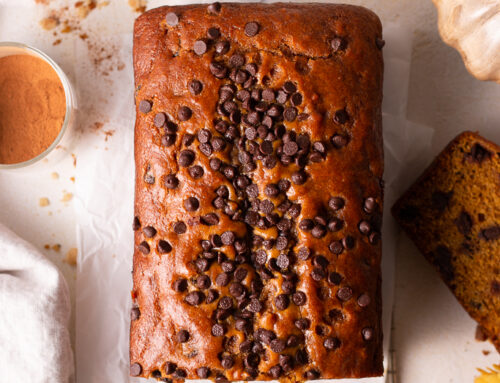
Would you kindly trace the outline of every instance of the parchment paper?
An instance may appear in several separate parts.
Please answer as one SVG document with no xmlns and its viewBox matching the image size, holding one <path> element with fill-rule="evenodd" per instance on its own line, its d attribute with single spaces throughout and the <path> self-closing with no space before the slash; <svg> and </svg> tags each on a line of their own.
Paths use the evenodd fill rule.
<svg viewBox="0 0 500 383">
<path fill-rule="evenodd" d="M 131 61 L 132 35 L 114 35 L 110 33 L 108 40 L 119 48 L 117 54 L 125 65 L 122 70 L 111 72 L 104 84 L 93 81 L 85 44 L 76 47 L 78 88 L 86 99 L 82 110 L 103 110 L 103 129 L 112 132 L 106 142 L 96 135 L 85 135 L 81 137 L 76 179 L 76 202 L 78 245 L 79 252 L 76 303 L 76 340 L 77 382 L 87 383 L 132 382 L 144 381 L 128 377 L 129 365 L 128 355 L 130 298 L 133 245 L 132 232 L 134 181 L 133 144 L 134 111 L 133 102 L 133 79 Z M 389 351 L 394 279 L 394 261 L 397 235 L 394 223 L 388 212 L 400 188 L 399 176 L 402 161 L 410 162 L 429 149 L 433 130 L 405 121 L 411 48 L 411 33 L 401 26 L 384 25 L 384 37 L 387 43 L 384 52 L 386 69 L 385 76 L 383 114 L 385 149 L 385 168 L 386 192 L 383 235 L 383 305 L 384 347 L 386 371 Z M 366 383 L 380 383 L 385 381 L 386 377 L 360 380 Z"/>
</svg>

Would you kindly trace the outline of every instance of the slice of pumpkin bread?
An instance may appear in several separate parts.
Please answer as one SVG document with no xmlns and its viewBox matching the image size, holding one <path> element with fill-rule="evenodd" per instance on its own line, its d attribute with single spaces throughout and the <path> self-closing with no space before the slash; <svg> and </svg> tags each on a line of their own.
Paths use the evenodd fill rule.
<svg viewBox="0 0 500 383">
<path fill-rule="evenodd" d="M 478 322 L 500 353 L 500 147 L 473 132 L 464 132 L 455 138 L 437 157 L 424 173 L 396 203 L 392 209 L 393 214 L 398 222 L 430 263 L 434 265 L 445 282 L 471 317 Z"/>
</svg>

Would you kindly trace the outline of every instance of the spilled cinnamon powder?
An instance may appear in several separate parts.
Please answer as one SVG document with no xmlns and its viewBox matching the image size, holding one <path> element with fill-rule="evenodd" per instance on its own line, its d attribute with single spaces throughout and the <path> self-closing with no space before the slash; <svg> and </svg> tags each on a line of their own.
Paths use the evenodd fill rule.
<svg viewBox="0 0 500 383">
<path fill-rule="evenodd" d="M 57 137 L 62 127 L 65 116 L 66 101 L 63 86 L 57 74 L 48 63 L 37 57 L 22 54 L 3 57 L 0 58 L 0 164 L 10 164 L 23 162 L 35 157 L 47 149 Z"/>
</svg>

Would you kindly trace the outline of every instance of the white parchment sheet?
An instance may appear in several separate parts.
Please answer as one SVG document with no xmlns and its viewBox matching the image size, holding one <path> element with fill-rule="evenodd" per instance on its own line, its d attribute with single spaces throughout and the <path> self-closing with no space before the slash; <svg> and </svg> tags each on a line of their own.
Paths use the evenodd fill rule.
<svg viewBox="0 0 500 383">
<path fill-rule="evenodd" d="M 81 138 L 76 177 L 76 206 L 79 257 L 78 261 L 76 305 L 76 341 L 77 383 L 137 382 L 142 381 L 128 377 L 129 365 L 128 355 L 131 278 L 133 246 L 133 234 L 132 230 L 134 183 L 133 134 L 134 123 L 132 59 L 131 55 L 132 35 L 109 35 L 109 41 L 121 49 L 117 53 L 125 65 L 124 70 L 113 72 L 103 84 L 92 81 L 92 71 L 88 64 L 85 44 L 76 47 L 78 88 L 86 100 L 88 109 L 100 105 L 105 112 L 103 116 L 104 129 L 113 133 L 105 141 L 97 135 L 85 135 Z M 384 25 L 384 37 L 387 43 L 384 49 L 385 63 L 385 81 L 383 115 L 385 147 L 386 185 L 383 238 L 383 302 L 384 348 L 387 367 L 393 301 L 394 267 L 397 234 L 389 209 L 402 187 L 395 181 L 402 168 L 403 160 L 407 164 L 427 151 L 431 141 L 433 130 L 405 121 L 411 49 L 411 33 L 400 26 Z M 367 383 L 384 382 L 385 378 L 359 380 Z"/>
</svg>

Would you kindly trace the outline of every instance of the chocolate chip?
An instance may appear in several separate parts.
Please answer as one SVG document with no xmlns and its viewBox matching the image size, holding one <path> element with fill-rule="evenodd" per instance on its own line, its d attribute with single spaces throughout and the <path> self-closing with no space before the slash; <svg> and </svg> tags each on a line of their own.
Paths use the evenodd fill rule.
<svg viewBox="0 0 500 383">
<path fill-rule="evenodd" d="M 482 230 L 479 234 L 479 238 L 483 239 L 487 241 L 492 241 L 497 239 L 500 238 L 500 226 L 492 226 Z"/>
<path fill-rule="evenodd" d="M 189 332 L 185 330 L 181 330 L 176 334 L 177 342 L 182 343 L 184 343 L 188 341 L 190 336 Z"/>
<path fill-rule="evenodd" d="M 284 109 L 283 115 L 284 119 L 289 122 L 293 122 L 296 119 L 297 115 L 297 109 L 293 107 L 289 107 Z"/>
<path fill-rule="evenodd" d="M 343 198 L 339 197 L 331 197 L 329 201 L 329 206 L 332 210 L 337 211 L 343 208 L 345 204 L 345 202 Z"/>
<path fill-rule="evenodd" d="M 352 297 L 353 292 L 351 288 L 349 287 L 344 286 L 344 287 L 339 288 L 336 295 L 338 299 L 344 302 L 345 302 L 351 299 Z"/>
<path fill-rule="evenodd" d="M 363 209 L 366 213 L 371 214 L 374 212 L 377 207 L 377 203 L 375 199 L 376 198 L 369 197 L 364 200 Z"/>
<path fill-rule="evenodd" d="M 315 380 L 319 379 L 320 375 L 320 373 L 316 370 L 313 369 L 309 370 L 304 373 L 304 377 L 308 380 Z"/>
<path fill-rule="evenodd" d="M 196 369 L 197 376 L 201 379 L 207 379 L 210 375 L 210 369 L 207 367 L 200 367 Z"/>
<path fill-rule="evenodd" d="M 150 252 L 150 247 L 149 245 L 145 240 L 138 245 L 138 250 L 142 252 L 143 254 L 148 255 Z"/>
<path fill-rule="evenodd" d="M 207 289 L 211 286 L 211 282 L 210 278 L 206 275 L 201 275 L 197 277 L 196 281 L 196 285 L 199 289 L 203 290 Z"/>
<path fill-rule="evenodd" d="M 299 222 L 299 228 L 303 231 L 309 231 L 313 229 L 314 225 L 314 224 L 313 220 L 309 219 L 304 219 Z"/>
<path fill-rule="evenodd" d="M 260 358 L 258 354 L 254 353 L 251 353 L 245 357 L 244 362 L 244 363 L 246 367 L 255 368 L 259 365 L 260 361 Z"/>
<path fill-rule="evenodd" d="M 212 303 L 216 300 L 218 299 L 219 295 L 220 294 L 216 291 L 218 290 L 210 289 L 207 294 L 206 299 L 206 303 L 208 304 Z"/>
<path fill-rule="evenodd" d="M 316 267 L 312 270 L 311 275 L 312 279 L 316 281 L 320 281 L 325 278 L 326 274 L 324 270 L 324 269 Z"/>
<path fill-rule="evenodd" d="M 162 146 L 169 147 L 175 144 L 176 138 L 176 134 L 166 134 L 161 137 L 161 142 Z"/>
<path fill-rule="evenodd" d="M 471 216 L 466 212 L 462 211 L 458 217 L 458 218 L 454 220 L 455 225 L 457 226 L 459 232 L 464 235 L 469 235 L 473 224 Z"/>
<path fill-rule="evenodd" d="M 231 67 L 239 67 L 244 65 L 245 63 L 245 57 L 244 55 L 239 53 L 234 53 L 230 58 L 228 62 Z"/>
<path fill-rule="evenodd" d="M 291 177 L 293 183 L 297 185 L 302 185 L 306 182 L 307 178 L 307 176 L 305 172 L 301 170 L 300 171 L 294 172 Z"/>
<path fill-rule="evenodd" d="M 378 49 L 382 49 L 385 45 L 385 40 L 384 40 L 380 38 L 376 38 L 376 41 L 375 42 Z"/>
<path fill-rule="evenodd" d="M 195 159 L 195 155 L 193 151 L 186 149 L 187 150 L 182 150 L 179 155 L 178 161 L 179 165 L 183 167 L 187 167 L 191 165 Z"/>
<path fill-rule="evenodd" d="M 275 299 L 275 304 L 278 310 L 285 310 L 289 305 L 289 300 L 288 295 L 284 294 L 279 294 Z"/>
<path fill-rule="evenodd" d="M 156 127 L 161 128 L 164 126 L 167 120 L 167 117 L 165 113 L 160 112 L 155 115 L 154 118 L 153 122 Z"/>
<path fill-rule="evenodd" d="M 232 283 L 229 288 L 229 293 L 236 298 L 241 297 L 245 294 L 245 289 L 243 285 L 241 283 L 235 282 L 236 283 Z"/>
<path fill-rule="evenodd" d="M 182 221 L 177 221 L 173 226 L 173 231 L 177 234 L 183 234 L 187 231 L 187 227 L 185 223 Z"/>
<path fill-rule="evenodd" d="M 170 12 L 166 14 L 165 18 L 167 25 L 172 26 L 172 27 L 178 25 L 179 21 L 179 17 L 173 12 Z"/>
<path fill-rule="evenodd" d="M 223 356 L 221 360 L 221 364 L 224 369 L 229 369 L 233 367 L 234 363 L 234 359 L 232 356 L 228 355 L 224 356 Z"/>
<path fill-rule="evenodd" d="M 312 230 L 311 233 L 314 238 L 319 238 L 317 239 L 324 237 L 326 233 L 326 230 L 324 226 L 322 225 L 315 225 Z"/>
<path fill-rule="evenodd" d="M 202 303 L 205 298 L 205 296 L 202 292 L 198 291 L 193 291 L 189 293 L 188 293 L 185 298 L 185 302 L 192 306 L 196 306 Z"/>
<path fill-rule="evenodd" d="M 158 245 L 158 251 L 160 254 L 164 254 L 169 253 L 172 251 L 172 247 L 170 243 L 168 241 L 164 240 L 159 240 Z"/>
<path fill-rule="evenodd" d="M 287 155 L 289 156 L 293 156 L 298 152 L 299 148 L 296 142 L 292 141 L 290 141 L 283 145 L 283 152 Z"/>
<path fill-rule="evenodd" d="M 208 226 L 212 226 L 218 224 L 219 222 L 219 217 L 214 213 L 209 213 L 201 217 L 201 223 Z"/>
<path fill-rule="evenodd" d="M 213 76 L 219 79 L 225 78 L 227 74 L 227 68 L 222 64 L 218 62 L 211 62 L 209 68 Z M 229 43 L 227 46 L 229 50 Z M 217 44 L 216 46 L 216 52 L 217 50 Z"/>
<path fill-rule="evenodd" d="M 323 345 L 326 349 L 331 351 L 332 350 L 338 349 L 340 347 L 341 343 L 339 339 L 334 337 L 329 337 L 324 340 Z"/>
<path fill-rule="evenodd" d="M 212 170 L 217 171 L 219 170 L 222 164 L 222 161 L 218 158 L 213 158 L 209 160 L 209 165 Z"/>
<path fill-rule="evenodd" d="M 309 248 L 305 247 L 301 247 L 298 251 L 297 256 L 298 259 L 306 261 L 310 256 L 311 254 L 311 250 Z"/>
<path fill-rule="evenodd" d="M 284 351 L 286 347 L 286 343 L 285 340 L 281 339 L 275 339 L 271 341 L 270 346 L 271 350 L 276 353 L 280 353 Z"/>
<path fill-rule="evenodd" d="M 358 224 L 358 228 L 361 234 L 366 235 L 368 235 L 371 231 L 371 226 L 369 222 L 364 220 Z"/>
<path fill-rule="evenodd" d="M 365 327 L 367 328 L 363 328 L 361 334 L 362 332 L 362 336 L 365 341 L 368 341 L 372 339 L 374 334 L 373 331 L 373 329 L 369 327 Z"/>
<path fill-rule="evenodd" d="M 183 369 L 179 368 L 178 367 L 174 373 L 174 377 L 181 379 L 184 379 L 187 375 L 186 371 Z"/>
<path fill-rule="evenodd" d="M 345 249 L 351 249 L 354 247 L 355 243 L 355 239 L 351 236 L 347 236 L 342 239 L 342 244 Z"/>
<path fill-rule="evenodd" d="M 154 227 L 150 226 L 147 226 L 143 228 L 143 232 L 145 236 L 145 237 L 149 238 L 153 238 L 157 233 L 156 229 Z"/>
<path fill-rule="evenodd" d="M 138 363 L 134 363 L 130 365 L 130 375 L 133 376 L 139 376 L 142 372 L 142 368 L 140 364 Z"/>
<path fill-rule="evenodd" d="M 214 337 L 223 337 L 226 331 L 225 327 L 221 324 L 215 324 L 212 326 L 211 333 Z"/>
<path fill-rule="evenodd" d="M 268 374 L 274 379 L 279 379 L 282 374 L 282 369 L 279 365 L 275 365 L 269 369 Z"/>
<path fill-rule="evenodd" d="M 220 12 L 221 8 L 221 4 L 219 2 L 215 2 L 209 5 L 208 5 L 207 9 L 209 13 L 216 14 Z"/>
<path fill-rule="evenodd" d="M 181 106 L 178 111 L 178 119 L 181 121 L 186 121 L 190 119 L 192 115 L 192 112 L 190 108 L 186 106 Z"/>
<path fill-rule="evenodd" d="M 454 269 L 452 261 L 452 254 L 449 248 L 440 244 L 436 249 L 434 256 L 434 262 L 438 268 L 443 278 L 447 282 L 453 280 L 454 276 Z"/>
<path fill-rule="evenodd" d="M 189 146 L 194 142 L 194 135 L 187 133 L 185 134 L 184 135 L 182 141 L 184 146 L 188 147 Z"/>
<path fill-rule="evenodd" d="M 195 260 L 195 266 L 198 272 L 201 273 L 207 271 L 209 271 L 208 270 L 210 266 L 210 262 L 205 258 L 199 258 Z"/>
<path fill-rule="evenodd" d="M 285 192 L 290 188 L 291 184 L 289 180 L 285 179 L 281 179 L 278 183 L 279 190 L 283 192 Z"/>
<path fill-rule="evenodd" d="M 371 301 L 371 300 L 368 294 L 364 293 L 358 297 L 357 302 L 360 307 L 365 307 L 369 305 Z"/>
<path fill-rule="evenodd" d="M 228 246 L 233 244 L 236 238 L 234 232 L 230 231 L 225 231 L 221 236 L 222 242 L 223 244 Z"/>
<path fill-rule="evenodd" d="M 141 225 L 139 218 L 136 215 L 133 220 L 133 222 L 132 227 L 134 231 L 138 231 L 140 229 Z"/>
<path fill-rule="evenodd" d="M 372 232 L 371 234 L 370 232 L 369 238 L 368 236 L 370 244 L 375 245 L 380 241 L 381 237 L 380 233 L 376 232 Z"/>
<path fill-rule="evenodd" d="M 307 299 L 307 298 L 305 293 L 301 291 L 296 291 L 292 296 L 292 300 L 296 306 L 302 306 L 306 303 Z"/>
<path fill-rule="evenodd" d="M 218 375 L 215 379 L 215 383 L 229 383 L 229 380 L 223 375 Z"/>
<path fill-rule="evenodd" d="M 258 23 L 256 22 L 250 22 L 246 24 L 244 28 L 245 35 L 249 37 L 253 37 L 257 35 L 259 31 L 260 27 Z"/>
<path fill-rule="evenodd" d="M 147 100 L 141 100 L 139 104 L 139 111 L 143 113 L 147 113 L 151 111 L 152 107 L 152 102 Z"/>
<path fill-rule="evenodd" d="M 179 292 L 185 292 L 188 286 L 187 280 L 185 278 L 181 278 L 179 279 L 178 279 L 174 282 L 173 287 L 174 291 Z"/>
<path fill-rule="evenodd" d="M 131 321 L 138 320 L 140 317 L 140 309 L 138 307 L 134 307 L 131 309 L 130 316 Z"/>
<path fill-rule="evenodd" d="M 288 243 L 289 242 L 287 238 L 283 236 L 279 236 L 276 241 L 276 249 L 279 250 L 283 250 L 287 247 Z M 278 264 L 282 269 L 286 269 L 287 268 L 289 263 L 289 259 L 287 255 L 283 254 L 281 254 L 278 258 Z M 281 264 L 282 265 L 284 266 L 282 268 Z"/>
<path fill-rule="evenodd" d="M 197 198 L 193 197 L 189 197 L 185 200 L 184 201 L 184 207 L 187 211 L 192 212 L 196 211 L 199 207 L 199 202 Z"/>
<path fill-rule="evenodd" d="M 211 144 L 214 150 L 214 151 L 219 152 L 224 150 L 226 146 L 226 142 L 221 138 L 219 137 L 215 137 L 211 139 Z"/>
<path fill-rule="evenodd" d="M 299 329 L 303 331 L 309 328 L 310 326 L 310 320 L 306 318 L 301 318 L 294 321 L 294 325 Z"/>
<path fill-rule="evenodd" d="M 346 49 L 347 45 L 347 41 L 344 38 L 340 37 L 337 36 L 332 39 L 330 43 L 332 50 L 335 52 L 341 51 Z"/>
<path fill-rule="evenodd" d="M 224 272 L 217 275 L 215 281 L 216 285 L 221 286 L 226 286 L 228 285 L 230 280 L 230 276 L 226 273 Z"/>
<path fill-rule="evenodd" d="M 256 313 L 260 312 L 263 308 L 263 306 L 261 302 L 258 299 L 254 298 L 255 299 L 251 299 L 248 309 L 251 312 Z"/>
<path fill-rule="evenodd" d="M 220 31 L 218 28 L 214 27 L 210 27 L 207 31 L 207 37 L 212 40 L 218 39 L 220 36 Z"/>
</svg>

